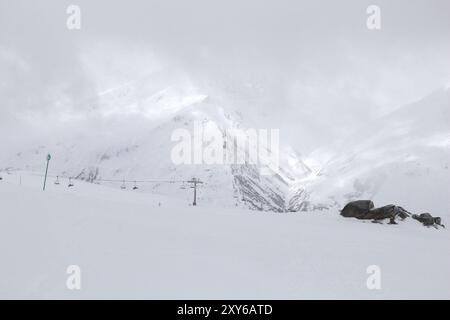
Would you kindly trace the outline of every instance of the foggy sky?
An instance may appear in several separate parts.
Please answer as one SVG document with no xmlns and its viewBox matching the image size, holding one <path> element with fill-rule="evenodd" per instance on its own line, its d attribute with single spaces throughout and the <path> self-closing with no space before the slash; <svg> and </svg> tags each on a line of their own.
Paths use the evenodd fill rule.
<svg viewBox="0 0 450 320">
<path fill-rule="evenodd" d="M 295 138 L 299 123 L 308 123 L 308 128 L 323 142 L 336 132 L 343 132 L 352 121 L 372 117 L 417 99 L 450 82 L 450 2 L 446 0 L 395 1 L 362 1 L 216 0 L 106 1 L 102 0 L 68 1 L 0 0 L 0 125 L 6 127 L 12 118 L 25 118 L 33 116 L 40 121 L 66 113 L 86 113 L 88 108 L 94 108 L 97 94 L 112 87 L 145 77 L 155 70 L 169 70 L 173 74 L 189 78 L 191 82 L 209 94 L 209 90 L 219 90 L 226 96 L 237 92 L 244 97 L 251 97 L 250 111 L 267 114 L 269 127 L 283 127 Z M 381 7 L 382 30 L 371 31 L 366 28 L 366 7 L 372 3 Z M 69 31 L 66 27 L 66 9 L 71 3 L 81 7 L 81 30 Z M 321 133 L 328 126 L 329 134 Z"/>
</svg>

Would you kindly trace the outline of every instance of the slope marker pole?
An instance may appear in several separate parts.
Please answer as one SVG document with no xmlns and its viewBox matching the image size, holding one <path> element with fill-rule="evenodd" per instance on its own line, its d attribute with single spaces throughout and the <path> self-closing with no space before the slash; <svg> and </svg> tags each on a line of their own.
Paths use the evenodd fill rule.
<svg viewBox="0 0 450 320">
<path fill-rule="evenodd" d="M 49 161 L 51 160 L 51 156 L 49 153 L 47 156 L 47 161 L 45 174 L 43 187 L 43 191 L 45 191 L 47 178 L 48 169 L 49 165 Z"/>
</svg>

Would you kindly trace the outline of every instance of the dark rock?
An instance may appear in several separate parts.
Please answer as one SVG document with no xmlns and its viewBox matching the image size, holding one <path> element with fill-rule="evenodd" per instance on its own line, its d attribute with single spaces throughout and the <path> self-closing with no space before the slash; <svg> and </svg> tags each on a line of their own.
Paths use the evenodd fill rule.
<svg viewBox="0 0 450 320">
<path fill-rule="evenodd" d="M 434 225 L 445 226 L 441 224 L 441 218 L 439 217 L 434 217 L 429 213 L 424 213 L 417 215 L 415 214 L 411 217 L 420 222 L 425 226 L 436 226 Z"/>
<path fill-rule="evenodd" d="M 358 219 L 371 220 L 374 222 L 378 222 L 385 219 L 390 219 L 389 224 L 396 224 L 395 219 L 399 218 L 403 220 L 410 216 L 421 223 L 426 226 L 432 226 L 436 227 L 439 226 L 446 227 L 441 224 L 441 217 L 434 217 L 428 213 L 423 213 L 419 215 L 413 215 L 402 207 L 393 205 L 387 205 L 382 207 L 376 208 L 371 200 L 359 200 L 348 203 L 341 211 L 341 215 L 345 217 L 353 217 Z"/>
<path fill-rule="evenodd" d="M 393 205 L 388 205 L 378 208 L 374 208 L 374 203 L 370 200 L 359 200 L 348 203 L 341 212 L 341 215 L 345 217 L 353 217 L 358 219 L 371 220 L 378 221 L 386 219 L 390 219 L 390 224 L 395 224 L 395 218 L 399 216 L 402 220 L 410 216 L 410 213 L 401 207 Z"/>
<path fill-rule="evenodd" d="M 348 203 L 341 211 L 341 215 L 345 217 L 353 217 L 361 219 L 367 214 L 368 214 L 370 210 L 374 208 L 374 203 L 370 200 L 359 200 Z"/>
</svg>

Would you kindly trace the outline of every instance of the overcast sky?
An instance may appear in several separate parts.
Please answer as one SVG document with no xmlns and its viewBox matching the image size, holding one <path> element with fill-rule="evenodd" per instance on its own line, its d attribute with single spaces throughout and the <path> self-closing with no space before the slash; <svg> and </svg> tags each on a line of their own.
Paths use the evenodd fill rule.
<svg viewBox="0 0 450 320">
<path fill-rule="evenodd" d="M 0 0 L 0 125 L 6 126 L 10 118 L 39 114 L 38 120 L 50 115 L 55 118 L 68 112 L 82 114 L 95 105 L 98 93 L 134 80 L 139 80 L 156 71 L 170 70 L 172 78 L 182 77 L 208 94 L 216 90 L 228 95 L 252 97 L 253 111 L 267 114 L 274 127 L 284 126 L 294 137 L 297 124 L 308 122 L 308 128 L 318 132 L 331 125 L 338 132 L 354 120 L 374 116 L 417 99 L 450 82 L 450 0 L 331 1 L 267 0 L 137 0 L 117 1 L 95 0 L 76 1 L 50 0 Z M 81 7 L 81 30 L 68 30 L 66 9 L 71 3 Z M 381 8 L 381 30 L 368 30 L 366 8 L 373 3 Z"/>
</svg>

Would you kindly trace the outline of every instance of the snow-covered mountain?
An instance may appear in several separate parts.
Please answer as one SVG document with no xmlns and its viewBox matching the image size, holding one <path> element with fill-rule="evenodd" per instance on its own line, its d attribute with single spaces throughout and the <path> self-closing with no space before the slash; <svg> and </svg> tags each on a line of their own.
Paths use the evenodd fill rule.
<svg viewBox="0 0 450 320">
<path fill-rule="evenodd" d="M 257 210 L 282 212 L 293 210 L 304 200 L 297 192 L 298 180 L 314 173 L 303 161 L 299 154 L 289 146 L 280 144 L 280 157 L 276 172 L 271 175 L 261 174 L 261 167 L 251 163 L 247 159 L 245 164 L 174 164 L 171 158 L 171 152 L 175 144 L 170 138 L 175 130 L 182 128 L 192 132 L 196 124 L 201 123 L 204 136 L 213 129 L 225 133 L 224 153 L 230 153 L 230 149 L 244 148 L 235 142 L 236 137 L 229 133 L 229 129 L 239 129 L 243 131 L 250 128 L 239 112 L 224 106 L 218 101 L 191 88 L 171 86 L 150 94 L 138 102 L 136 89 L 128 85 L 105 92 L 98 96 L 100 102 L 96 110 L 102 113 L 101 120 L 89 122 L 89 126 L 83 125 L 84 130 L 71 125 L 59 131 L 56 135 L 28 149 L 17 151 L 14 156 L 6 159 L 1 168 L 10 170 L 19 169 L 42 173 L 43 162 L 47 153 L 53 154 L 49 173 L 53 176 L 68 177 L 94 182 L 109 184 L 119 187 L 120 183 L 114 183 L 103 180 L 117 180 L 136 181 L 140 191 L 144 191 L 180 197 L 188 202 L 192 201 L 192 192 L 187 183 L 181 182 L 197 177 L 203 182 L 198 191 L 199 203 L 205 202 L 222 206 L 243 207 Z M 131 188 L 134 183 L 126 182 L 126 186 Z M 244 154 L 248 155 L 248 150 L 241 150 Z M 147 180 L 157 180 L 162 182 L 151 182 Z M 203 141 L 203 148 L 208 144 Z"/>
<path fill-rule="evenodd" d="M 397 203 L 412 211 L 430 211 L 437 215 L 450 214 L 450 204 L 445 200 L 450 190 L 449 158 L 450 154 L 450 90 L 446 88 L 437 91 L 417 102 L 400 108 L 380 118 L 355 125 L 354 134 L 336 145 L 322 147 L 307 155 L 302 155 L 292 147 L 283 143 L 281 129 L 280 156 L 277 173 L 272 175 L 262 175 L 259 167 L 252 164 L 204 165 L 175 165 L 171 159 L 171 151 L 175 144 L 170 138 L 175 129 L 183 128 L 192 132 L 196 123 L 201 123 L 204 131 L 212 130 L 245 129 L 257 121 L 257 113 L 254 119 L 245 119 L 233 105 L 227 105 L 224 100 L 208 94 L 191 85 L 187 81 L 168 86 L 150 87 L 144 83 L 133 83 L 103 92 L 97 98 L 97 106 L 93 112 L 101 111 L 102 115 L 68 125 L 51 138 L 30 140 L 30 146 L 20 146 L 13 156 L 4 154 L 0 168 L 11 170 L 19 169 L 42 173 L 46 154 L 52 153 L 50 172 L 51 176 L 70 177 L 120 187 L 120 183 L 101 180 L 119 180 L 136 181 L 140 191 L 176 196 L 188 203 L 192 201 L 192 191 L 184 181 L 197 177 L 205 183 L 198 190 L 198 202 L 231 207 L 243 207 L 257 210 L 282 212 L 291 211 L 310 211 L 340 208 L 349 200 L 365 198 L 373 199 L 377 205 Z M 233 145 L 233 136 L 226 136 L 228 149 Z M 144 180 L 160 180 L 165 182 L 138 182 Z M 126 187 L 131 188 L 134 183 L 126 182 Z"/>
<path fill-rule="evenodd" d="M 365 198 L 374 200 L 377 206 L 390 203 L 399 204 L 414 212 L 431 212 L 437 215 L 450 216 L 450 204 L 447 200 L 450 192 L 450 89 L 442 88 L 417 102 L 409 104 L 373 121 L 358 124 L 357 132 L 337 146 L 317 150 L 308 157 L 321 163 L 322 170 L 318 176 L 303 182 L 311 194 L 312 202 L 325 202 L 330 205 L 337 203 L 340 207 L 350 200 Z"/>
</svg>

